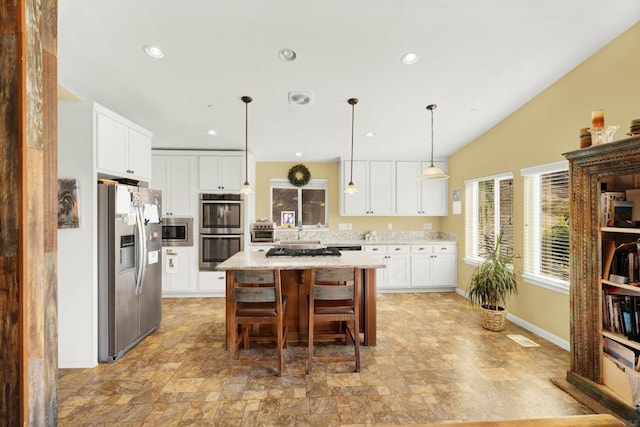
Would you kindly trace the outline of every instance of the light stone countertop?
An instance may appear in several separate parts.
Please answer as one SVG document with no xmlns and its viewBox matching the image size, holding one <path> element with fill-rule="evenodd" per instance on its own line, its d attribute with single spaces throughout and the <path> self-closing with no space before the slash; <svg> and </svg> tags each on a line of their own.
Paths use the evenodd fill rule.
<svg viewBox="0 0 640 427">
<path fill-rule="evenodd" d="M 243 270 L 266 269 L 301 270 L 316 268 L 360 268 L 364 269 L 385 268 L 383 263 L 374 257 L 365 253 L 357 251 L 351 252 L 343 252 L 341 256 L 318 256 L 284 257 L 280 256 L 276 257 L 266 257 L 264 253 L 260 252 L 243 251 L 237 253 L 217 266 L 215 270 Z"/>
<path fill-rule="evenodd" d="M 457 244 L 457 241 L 453 240 L 433 239 L 427 239 L 405 240 L 401 239 L 367 240 L 362 239 L 360 240 L 328 240 L 320 239 L 321 244 L 325 246 L 339 246 L 360 245 L 364 246 L 369 245 L 410 245 L 433 244 Z M 249 245 L 254 246 L 276 246 L 280 243 L 279 239 L 274 242 L 249 242 Z M 303 240 L 314 240 L 312 239 L 300 239 Z M 297 239 L 293 239 L 290 241 L 294 241 Z"/>
</svg>

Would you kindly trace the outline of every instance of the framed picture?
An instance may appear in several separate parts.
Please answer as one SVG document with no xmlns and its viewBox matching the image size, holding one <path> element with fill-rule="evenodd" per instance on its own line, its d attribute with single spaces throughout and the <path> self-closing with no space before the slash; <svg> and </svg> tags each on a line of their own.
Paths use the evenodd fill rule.
<svg viewBox="0 0 640 427">
<path fill-rule="evenodd" d="M 58 179 L 58 229 L 73 228 L 80 228 L 80 223 L 79 212 L 78 183 L 75 178 L 65 178 L 61 179 Z"/>
<path fill-rule="evenodd" d="M 295 219 L 295 211 L 282 211 L 281 214 L 281 227 L 295 227 L 296 222 Z"/>
</svg>

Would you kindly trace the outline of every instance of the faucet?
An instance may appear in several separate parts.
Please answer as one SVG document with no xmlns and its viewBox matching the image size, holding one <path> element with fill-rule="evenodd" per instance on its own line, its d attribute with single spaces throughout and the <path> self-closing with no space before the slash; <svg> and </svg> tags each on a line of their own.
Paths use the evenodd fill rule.
<svg viewBox="0 0 640 427">
<path fill-rule="evenodd" d="M 303 226 L 302 227 L 302 222 L 303 221 L 299 220 L 297 230 L 297 240 L 300 240 L 300 234 L 302 230 Z"/>
</svg>

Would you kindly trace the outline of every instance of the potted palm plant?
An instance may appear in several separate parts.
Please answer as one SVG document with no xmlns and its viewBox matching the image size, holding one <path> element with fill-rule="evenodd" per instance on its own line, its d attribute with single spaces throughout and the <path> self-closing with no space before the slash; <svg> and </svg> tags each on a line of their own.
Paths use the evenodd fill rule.
<svg viewBox="0 0 640 427">
<path fill-rule="evenodd" d="M 516 256 L 513 252 L 502 247 L 503 231 L 501 230 L 493 245 L 489 247 L 486 259 L 477 266 L 470 280 L 468 295 L 470 302 L 480 307 L 482 326 L 486 329 L 494 331 L 500 331 L 504 329 L 507 314 L 506 305 L 507 298 L 517 292 L 517 283 L 512 261 Z"/>
</svg>

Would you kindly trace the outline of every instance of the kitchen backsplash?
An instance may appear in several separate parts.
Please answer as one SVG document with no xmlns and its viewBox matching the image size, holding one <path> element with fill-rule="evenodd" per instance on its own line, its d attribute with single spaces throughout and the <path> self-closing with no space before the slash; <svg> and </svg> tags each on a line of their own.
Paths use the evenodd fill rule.
<svg viewBox="0 0 640 427">
<path fill-rule="evenodd" d="M 359 240 L 374 241 L 410 241 L 439 240 L 456 241 L 456 235 L 453 233 L 426 231 L 373 231 L 365 232 L 343 231 L 328 231 L 302 230 L 300 233 L 300 240 L 341 241 L 355 241 Z M 293 229 L 289 230 L 277 229 L 275 235 L 276 240 L 298 240 L 298 229 Z"/>
</svg>

